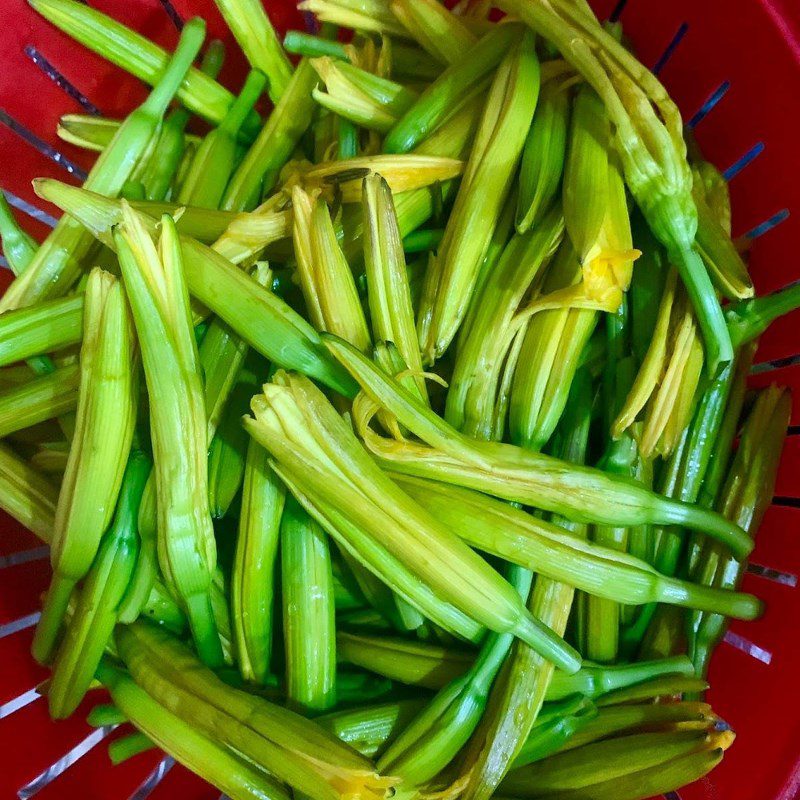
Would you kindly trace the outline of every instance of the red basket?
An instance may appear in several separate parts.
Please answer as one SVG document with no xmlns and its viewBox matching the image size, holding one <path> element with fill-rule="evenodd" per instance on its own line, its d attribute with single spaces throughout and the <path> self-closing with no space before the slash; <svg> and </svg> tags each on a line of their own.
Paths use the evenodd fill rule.
<svg viewBox="0 0 800 800">
<path fill-rule="evenodd" d="M 800 7 L 798 0 L 627 0 L 597 0 L 593 4 L 602 18 L 618 14 L 644 63 L 655 67 L 692 127 L 705 155 L 730 176 L 735 236 L 753 236 L 751 270 L 759 294 L 800 278 L 796 247 L 800 241 Z M 793 426 L 785 449 L 774 503 L 763 524 L 744 586 L 768 602 L 766 615 L 756 623 L 735 623 L 711 663 L 711 703 L 738 733 L 737 741 L 720 767 L 709 778 L 679 792 L 682 800 L 790 800 L 800 796 L 800 738 L 800 646 L 796 625 L 800 610 L 796 576 L 800 574 L 800 438 Z M 91 730 L 84 721 L 91 699 L 68 721 L 53 723 L 34 688 L 47 674 L 32 662 L 29 651 L 40 596 L 49 578 L 47 552 L 33 536 L 3 514 L 0 545 L 0 799 L 34 797 L 38 800 L 214 799 L 219 793 L 167 758 L 149 752 L 113 768 L 102 745 L 123 731 Z M 55 130 L 60 114 L 79 111 L 86 98 L 109 116 L 122 116 L 145 96 L 142 85 L 59 33 L 19 0 L 0 0 L 0 153 L 0 186 L 19 200 L 45 212 L 38 220 L 23 214 L 28 229 L 40 239 L 47 233 L 48 214 L 56 213 L 33 195 L 29 179 L 43 175 L 70 180 L 69 167 L 89 168 L 88 154 L 56 139 Z M 800 425 L 800 310 L 776 323 L 762 339 L 752 384 L 784 383 L 796 387 L 792 425 Z M 178 37 L 165 5 L 157 0 L 92 0 L 92 4 L 171 49 Z M 209 35 L 225 40 L 230 52 L 221 80 L 234 88 L 239 86 L 245 64 L 211 0 L 173 0 L 178 20 L 199 13 L 209 22 Z M 304 27 L 302 16 L 285 0 L 265 0 L 268 12 L 279 30 Z M 72 96 L 46 75 L 45 59 L 83 96 Z M 10 273 L 3 271 L 1 290 L 9 283 Z"/>
</svg>

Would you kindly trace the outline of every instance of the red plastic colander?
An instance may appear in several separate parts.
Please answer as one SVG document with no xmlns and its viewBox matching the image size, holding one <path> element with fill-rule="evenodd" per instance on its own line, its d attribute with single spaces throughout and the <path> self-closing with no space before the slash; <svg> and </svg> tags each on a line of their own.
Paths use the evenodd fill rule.
<svg viewBox="0 0 800 800">
<path fill-rule="evenodd" d="M 619 16 L 642 61 L 655 69 L 677 102 L 707 157 L 731 180 L 734 235 L 753 237 L 750 267 L 759 294 L 777 289 L 800 276 L 800 0 L 619 0 L 596 0 L 593 4 L 601 18 Z M 757 387 L 776 382 L 795 387 L 792 426 L 782 460 L 774 502 L 761 528 L 743 588 L 767 600 L 766 614 L 756 623 L 734 623 L 711 663 L 711 703 L 739 734 L 736 743 L 710 777 L 669 797 L 689 800 L 792 800 L 800 796 L 800 592 L 796 587 L 800 564 L 800 311 L 778 321 L 762 339 L 752 380 Z M 0 799 L 81 800 L 217 800 L 219 793 L 162 754 L 146 753 L 116 768 L 109 764 L 105 744 L 125 730 L 89 729 L 84 717 L 97 698 L 92 696 L 70 720 L 53 723 L 34 687 L 47 676 L 28 655 L 40 597 L 49 580 L 48 550 L 12 520 L 0 512 Z M 121 117 L 145 97 L 143 85 L 62 35 L 19 0 L 0 0 L 0 184 L 34 236 L 44 238 L 55 211 L 34 196 L 29 180 L 37 175 L 72 180 L 90 165 L 90 155 L 56 139 L 55 128 L 61 113 L 86 111 Z M 238 88 L 246 65 L 211 0 L 91 0 L 91 4 L 172 50 L 181 19 L 200 14 L 208 21 L 209 36 L 224 39 L 230 50 L 220 81 Z M 304 26 L 303 18 L 287 0 L 263 0 L 278 30 Z M 8 285 L 10 272 L 0 269 L 0 292 Z"/>
</svg>

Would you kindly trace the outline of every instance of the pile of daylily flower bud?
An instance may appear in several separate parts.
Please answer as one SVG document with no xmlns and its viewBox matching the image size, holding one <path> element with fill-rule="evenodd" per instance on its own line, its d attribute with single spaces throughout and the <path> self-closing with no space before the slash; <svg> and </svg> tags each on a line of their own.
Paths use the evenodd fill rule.
<svg viewBox="0 0 800 800">
<path fill-rule="evenodd" d="M 726 180 L 685 139 L 680 113 L 657 79 L 630 52 L 618 27 L 599 23 L 583 0 L 462 0 L 452 11 L 435 0 L 304 0 L 320 24 L 318 35 L 290 31 L 282 45 L 258 0 L 216 0 L 252 68 L 237 97 L 215 81 L 225 54 L 198 17 L 187 22 L 173 54 L 77 0 L 29 0 L 39 13 L 87 47 L 152 85 L 150 97 L 123 121 L 68 114 L 58 134 L 99 154 L 82 188 L 38 179 L 35 191 L 65 212 L 44 243 L 33 242 L 4 207 L 0 219 L 5 257 L 18 275 L 0 302 L 0 506 L 51 545 L 53 574 L 34 639 L 33 656 L 53 669 L 46 691 L 52 717 L 66 717 L 101 683 L 110 696 L 89 715 L 92 724 L 133 726 L 110 746 L 115 762 L 159 747 L 234 798 L 361 800 L 400 797 L 632 800 L 670 791 L 709 772 L 735 736 L 703 700 L 709 659 L 731 618 L 753 619 L 762 605 L 737 587 L 772 489 L 791 404 L 785 389 L 746 390 L 756 340 L 774 318 L 800 305 L 800 286 L 757 299 L 741 254 L 733 242 Z M 194 116 L 213 126 L 203 137 L 186 132 Z M 264 92 L 274 106 L 265 120 L 253 108 Z"/>
</svg>

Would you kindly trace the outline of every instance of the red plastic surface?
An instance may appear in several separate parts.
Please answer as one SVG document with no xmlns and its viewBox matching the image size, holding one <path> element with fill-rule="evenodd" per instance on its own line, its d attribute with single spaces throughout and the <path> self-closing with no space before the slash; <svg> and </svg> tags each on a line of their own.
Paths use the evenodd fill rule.
<svg viewBox="0 0 800 800">
<path fill-rule="evenodd" d="M 764 149 L 731 180 L 735 235 L 744 234 L 785 208 L 789 217 L 752 242 L 751 269 L 759 292 L 772 290 L 800 277 L 800 143 L 797 132 L 800 127 L 800 2 L 791 0 L 628 0 L 620 17 L 643 62 L 653 67 L 682 28 L 686 30 L 659 74 L 688 121 L 724 82 L 730 88 L 694 130 L 706 157 L 725 170 L 761 142 Z M 731 630 L 769 654 L 769 665 L 727 644 L 720 647 L 712 663 L 710 701 L 739 734 L 733 749 L 709 779 L 680 791 L 682 800 L 792 800 L 800 795 L 800 694 L 797 690 L 800 656 L 796 622 L 800 615 L 800 590 L 757 575 L 747 575 L 744 587 L 767 599 L 769 609 L 758 623 L 734 624 Z M 59 114 L 82 110 L 31 63 L 22 50 L 31 43 L 107 115 L 121 116 L 145 95 L 141 84 L 57 32 L 19 0 L 0 0 L 0 107 L 79 166 L 89 167 L 88 154 L 57 140 L 54 132 Z M 81 715 L 65 722 L 51 723 L 41 698 L 0 720 L 0 800 L 17 797 L 17 790 L 90 732 Z M 777 492 L 782 502 L 769 510 L 759 535 L 752 563 L 800 576 L 800 508 L 791 506 L 800 498 L 800 439 L 792 434 L 783 459 Z M 161 756 L 150 752 L 112 769 L 100 744 L 35 797 L 45 800 L 115 800 L 129 798 L 156 766 Z M 29 186 L 31 177 L 44 175 L 70 180 L 69 175 L 0 123 L 0 187 L 43 208 Z M 800 363 L 790 362 L 800 352 L 799 311 L 776 324 L 764 338 L 756 361 L 790 360 L 754 375 L 753 384 L 784 383 L 796 388 L 792 425 L 800 425 Z M 48 576 L 47 561 L 42 559 L 0 569 L 0 627 L 34 612 Z M 46 674 L 29 658 L 30 628 L 0 638 L 0 706 L 34 687 Z M 92 0 L 92 4 L 171 49 L 178 37 L 159 0 Z M 235 90 L 240 84 L 244 63 L 211 0 L 174 0 L 174 6 L 183 19 L 198 13 L 209 22 L 209 35 L 224 39 L 230 52 L 221 80 Z M 149 795 L 153 799 L 213 800 L 219 793 L 175 766 Z M 36 548 L 37 540 L 3 515 L 0 519 L 0 556 Z M 303 26 L 302 16 L 285 0 L 263 0 L 278 29 Z M 593 2 L 602 19 L 612 12 L 615 0 Z M 48 228 L 25 217 L 25 224 L 40 239 Z M 8 273 L 0 273 L 0 291 L 8 284 Z"/>
</svg>

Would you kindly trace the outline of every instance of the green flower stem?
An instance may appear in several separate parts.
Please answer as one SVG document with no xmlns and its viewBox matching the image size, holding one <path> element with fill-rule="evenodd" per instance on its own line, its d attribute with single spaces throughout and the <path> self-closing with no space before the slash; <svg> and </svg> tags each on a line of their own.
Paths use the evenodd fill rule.
<svg viewBox="0 0 800 800">
<path fill-rule="evenodd" d="M 84 184 L 85 189 L 113 197 L 119 194 L 139 163 L 151 152 L 160 129 L 165 112 L 199 50 L 205 35 L 205 26 L 201 19 L 193 19 L 185 26 L 175 53 L 164 68 L 157 84 L 145 102 L 128 116 L 110 144 L 102 153 L 91 170 Z M 93 244 L 91 237 L 77 221 L 65 215 L 41 245 L 29 267 L 12 284 L 0 300 L 0 312 L 28 305 L 40 300 L 64 294 L 81 274 L 81 261 Z M 59 7 L 64 4 L 89 11 L 88 7 L 71 0 L 43 0 Z"/>
</svg>

